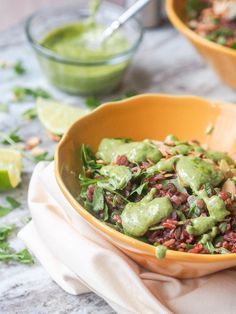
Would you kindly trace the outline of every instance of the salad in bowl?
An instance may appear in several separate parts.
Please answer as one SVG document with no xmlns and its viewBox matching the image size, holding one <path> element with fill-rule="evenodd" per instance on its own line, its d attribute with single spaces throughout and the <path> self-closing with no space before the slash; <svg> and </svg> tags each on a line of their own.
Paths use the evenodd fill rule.
<svg viewBox="0 0 236 314">
<path fill-rule="evenodd" d="M 126 235 L 155 246 L 158 258 L 164 258 L 166 253 L 167 249 L 176 251 L 200 254 L 225 254 L 236 253 L 236 163 L 228 154 L 209 149 L 195 140 L 189 141 L 180 140 L 176 136 L 168 135 L 163 142 L 151 140 L 135 141 L 124 138 L 105 138 L 101 141 L 95 154 L 88 145 L 83 144 L 81 150 L 83 172 L 78 175 L 81 190 L 79 200 L 90 213 L 105 224 Z"/>
</svg>

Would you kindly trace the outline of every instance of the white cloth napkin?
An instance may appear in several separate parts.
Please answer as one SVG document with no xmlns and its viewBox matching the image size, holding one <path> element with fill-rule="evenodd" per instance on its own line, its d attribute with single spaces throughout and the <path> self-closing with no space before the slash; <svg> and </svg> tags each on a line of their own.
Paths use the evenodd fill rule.
<svg viewBox="0 0 236 314">
<path fill-rule="evenodd" d="M 190 314 L 201 313 L 208 314 L 236 313 L 236 270 L 232 269 L 202 278 L 196 279 L 181 280 L 150 272 L 140 267 L 90 227 L 69 204 L 58 187 L 54 174 L 54 163 L 49 164 L 42 162 L 37 165 L 34 171 L 29 188 L 28 202 L 32 217 L 32 221 L 20 231 L 18 236 L 24 241 L 26 245 L 34 254 L 56 283 L 67 292 L 73 294 L 80 294 L 92 291 L 104 299 L 117 313 L 164 314 L 173 313 Z"/>
</svg>

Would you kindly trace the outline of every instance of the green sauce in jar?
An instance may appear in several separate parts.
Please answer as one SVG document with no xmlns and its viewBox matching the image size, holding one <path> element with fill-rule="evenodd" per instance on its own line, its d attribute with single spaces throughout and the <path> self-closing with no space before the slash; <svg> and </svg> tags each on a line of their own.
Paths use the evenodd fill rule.
<svg viewBox="0 0 236 314">
<path fill-rule="evenodd" d="M 112 58 L 129 50 L 129 43 L 122 32 L 117 32 L 102 45 L 94 48 L 88 42 L 92 44 L 101 33 L 105 27 L 90 20 L 85 22 L 79 22 L 67 25 L 57 28 L 50 32 L 41 40 L 40 44 L 44 47 L 55 53 L 64 60 L 69 60 L 69 62 L 59 61 L 52 58 L 46 59 L 39 56 L 40 61 L 44 71 L 47 73 L 49 78 L 54 85 L 61 89 L 71 93 L 82 94 L 95 94 L 109 92 L 113 90 L 120 82 L 123 74 L 129 63 L 129 58 L 119 60 L 115 62 Z"/>
</svg>

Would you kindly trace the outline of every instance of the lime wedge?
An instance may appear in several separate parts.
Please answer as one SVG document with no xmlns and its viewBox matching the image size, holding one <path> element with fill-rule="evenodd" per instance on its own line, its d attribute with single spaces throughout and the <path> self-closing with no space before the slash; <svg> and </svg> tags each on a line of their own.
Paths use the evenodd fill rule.
<svg viewBox="0 0 236 314">
<path fill-rule="evenodd" d="M 0 189 L 1 191 L 9 189 L 14 188 L 19 184 L 21 180 L 22 162 L 22 156 L 20 152 L 14 149 L 8 148 L 0 148 Z"/>
<path fill-rule="evenodd" d="M 80 117 L 83 116 L 89 112 L 89 110 L 78 108 L 61 103 L 53 100 L 38 98 L 36 103 L 38 116 L 40 121 L 47 130 L 52 133 L 56 135 L 63 135 L 68 128 Z"/>
</svg>

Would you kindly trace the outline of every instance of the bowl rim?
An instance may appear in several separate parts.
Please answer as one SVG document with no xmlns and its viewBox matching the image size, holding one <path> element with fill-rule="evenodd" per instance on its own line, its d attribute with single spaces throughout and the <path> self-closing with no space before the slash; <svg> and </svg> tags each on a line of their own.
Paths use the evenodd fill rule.
<svg viewBox="0 0 236 314">
<path fill-rule="evenodd" d="M 64 57 L 53 51 L 52 50 L 42 46 L 38 41 L 34 39 L 31 33 L 31 27 L 33 19 L 40 15 L 40 13 L 53 12 L 57 12 L 58 10 L 62 11 L 63 9 L 67 10 L 75 8 L 78 10 L 78 6 L 72 5 L 62 5 L 60 6 L 47 6 L 41 9 L 37 10 L 27 18 L 25 25 L 25 33 L 28 41 L 35 51 L 44 57 L 60 63 L 65 64 L 77 66 L 94 66 L 111 65 L 120 63 L 127 60 L 129 56 L 132 56 L 138 48 L 142 40 L 144 30 L 141 21 L 138 17 L 134 17 L 130 20 L 136 21 L 135 22 L 138 26 L 138 37 L 135 42 L 129 49 L 115 55 L 107 58 L 103 60 L 91 61 L 85 61 L 75 58 Z M 123 9 L 123 7 L 117 4 L 113 3 L 105 2 L 105 5 L 110 4 L 108 5 L 117 8 Z"/>
<path fill-rule="evenodd" d="M 123 244 L 132 247 L 137 251 L 153 256 L 156 256 L 156 247 L 152 245 L 126 235 L 110 227 L 91 214 L 73 197 L 65 185 L 60 174 L 60 152 L 63 148 L 64 145 L 70 137 L 70 134 L 79 121 L 86 120 L 88 116 L 92 116 L 96 117 L 96 114 L 113 107 L 127 106 L 132 100 L 139 99 L 146 100 L 150 97 L 154 97 L 158 100 L 164 97 L 171 99 L 187 99 L 190 101 L 194 99 L 200 102 L 207 102 L 211 106 L 223 107 L 227 106 L 235 109 L 235 104 L 227 103 L 220 101 L 214 101 L 201 97 L 189 95 L 174 95 L 162 94 L 148 93 L 146 94 L 142 94 L 118 101 L 108 102 L 104 103 L 93 111 L 75 121 L 63 136 L 56 148 L 54 165 L 55 177 L 60 189 L 75 211 L 79 215 L 86 220 L 86 222 L 92 225 L 109 236 L 114 238 Z M 228 261 L 236 259 L 236 253 L 224 254 L 196 254 L 185 252 L 181 252 L 168 249 L 166 255 L 165 259 L 171 260 L 188 261 L 204 263 L 215 262 Z"/>
<path fill-rule="evenodd" d="M 222 46 L 221 45 L 209 40 L 202 37 L 192 30 L 180 19 L 178 15 L 174 9 L 174 1 L 178 1 L 176 0 L 166 0 L 166 9 L 167 15 L 172 24 L 182 33 L 184 34 L 192 40 L 198 42 L 198 43 L 207 47 L 214 50 L 219 51 L 226 54 L 231 56 L 236 57 L 236 50 L 233 49 L 228 47 Z"/>
</svg>

